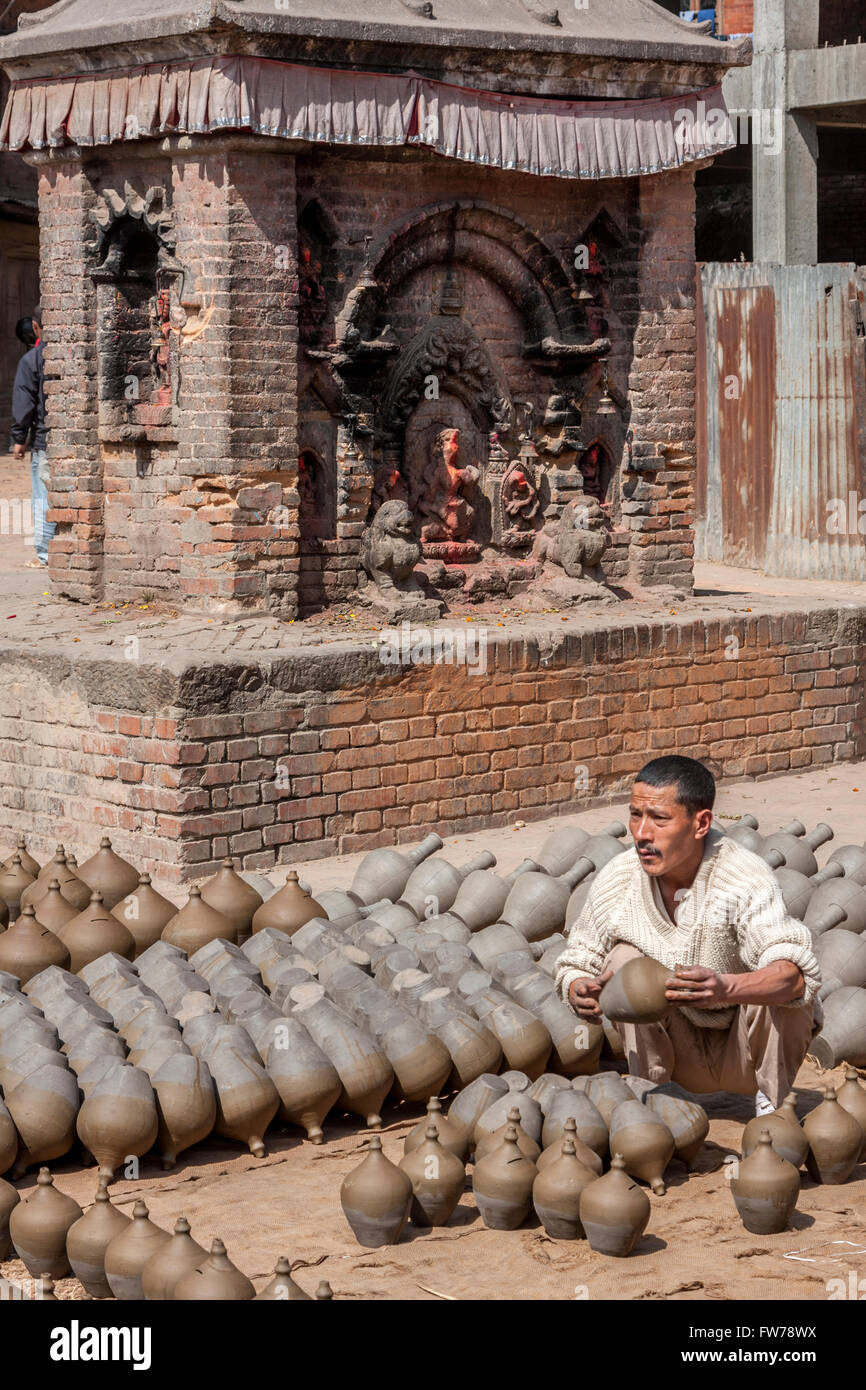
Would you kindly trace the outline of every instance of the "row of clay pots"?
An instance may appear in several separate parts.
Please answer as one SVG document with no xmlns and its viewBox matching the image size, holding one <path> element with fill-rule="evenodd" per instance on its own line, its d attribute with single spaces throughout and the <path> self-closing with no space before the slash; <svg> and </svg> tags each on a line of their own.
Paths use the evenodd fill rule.
<svg viewBox="0 0 866 1390">
<path fill-rule="evenodd" d="M 284 1256 L 278 1260 L 272 1280 L 258 1296 L 252 1283 L 228 1258 L 223 1241 L 214 1239 L 209 1253 L 193 1240 L 187 1220 L 180 1216 L 171 1235 L 151 1222 L 145 1201 L 136 1200 L 131 1219 L 111 1203 L 105 1178 L 100 1178 L 94 1203 L 86 1211 L 56 1188 L 48 1168 L 41 1168 L 34 1191 L 27 1200 L 9 1202 L 0 1183 L 0 1259 L 6 1259 L 11 1246 L 33 1277 L 55 1280 L 74 1274 L 91 1297 L 123 1300 L 222 1301 L 291 1299 L 309 1301 L 311 1297 L 291 1278 L 291 1268 Z M 329 1285 L 323 1281 L 314 1297 L 320 1299 L 332 1298 Z"/>
</svg>

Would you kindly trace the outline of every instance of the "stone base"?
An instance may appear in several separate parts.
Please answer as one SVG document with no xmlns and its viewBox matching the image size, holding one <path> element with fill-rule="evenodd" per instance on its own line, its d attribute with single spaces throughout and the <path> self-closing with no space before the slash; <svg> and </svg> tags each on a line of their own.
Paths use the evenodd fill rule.
<svg viewBox="0 0 866 1390">
<path fill-rule="evenodd" d="M 616 595 L 601 581 L 591 578 L 575 579 L 560 571 L 550 571 L 537 583 L 533 585 L 529 598 L 532 611 L 540 612 L 553 607 L 574 607 L 586 604 L 610 606 L 619 601 Z"/>
</svg>

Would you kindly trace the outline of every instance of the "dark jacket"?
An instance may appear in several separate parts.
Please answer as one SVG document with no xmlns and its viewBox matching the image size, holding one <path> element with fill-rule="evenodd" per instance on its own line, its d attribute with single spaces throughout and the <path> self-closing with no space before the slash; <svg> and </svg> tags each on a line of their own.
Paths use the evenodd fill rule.
<svg viewBox="0 0 866 1390">
<path fill-rule="evenodd" d="M 41 342 L 25 353 L 19 361 L 13 389 L 11 437 L 14 443 L 27 444 L 31 431 L 30 448 L 37 450 L 45 450 L 47 442 L 45 417 L 43 347 Z"/>
</svg>

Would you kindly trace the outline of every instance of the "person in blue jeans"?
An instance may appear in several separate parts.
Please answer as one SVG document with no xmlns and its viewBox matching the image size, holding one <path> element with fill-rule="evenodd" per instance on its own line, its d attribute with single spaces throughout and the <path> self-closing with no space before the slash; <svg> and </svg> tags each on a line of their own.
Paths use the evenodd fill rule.
<svg viewBox="0 0 866 1390">
<path fill-rule="evenodd" d="M 54 533 L 54 524 L 47 522 L 48 499 L 47 486 L 49 479 L 46 453 L 47 433 L 45 422 L 44 373 L 42 338 L 42 309 L 37 305 L 32 314 L 32 326 L 36 345 L 28 350 L 19 361 L 13 388 L 11 437 L 13 442 L 13 453 L 16 458 L 23 458 L 29 441 L 31 453 L 31 482 L 35 559 L 28 562 L 28 568 L 46 568 L 48 561 L 48 544 Z"/>
</svg>

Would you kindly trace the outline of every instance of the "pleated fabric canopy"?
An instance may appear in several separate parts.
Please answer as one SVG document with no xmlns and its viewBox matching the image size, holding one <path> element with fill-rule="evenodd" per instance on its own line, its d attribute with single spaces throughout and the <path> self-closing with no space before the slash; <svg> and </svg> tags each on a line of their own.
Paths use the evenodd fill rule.
<svg viewBox="0 0 866 1390">
<path fill-rule="evenodd" d="M 661 172 L 720 153 L 737 143 L 719 86 L 683 96 L 635 101 L 576 102 L 509 95 L 459 87 L 412 74 L 396 75 L 302 66 L 244 55 L 233 55 L 64 77 L 13 82 L 0 126 L 0 149 L 18 151 L 59 148 L 67 144 L 90 146 L 169 135 L 235 130 L 321 143 L 357 146 L 424 146 L 461 161 L 538 175 L 582 179 L 622 178 Z"/>
</svg>

